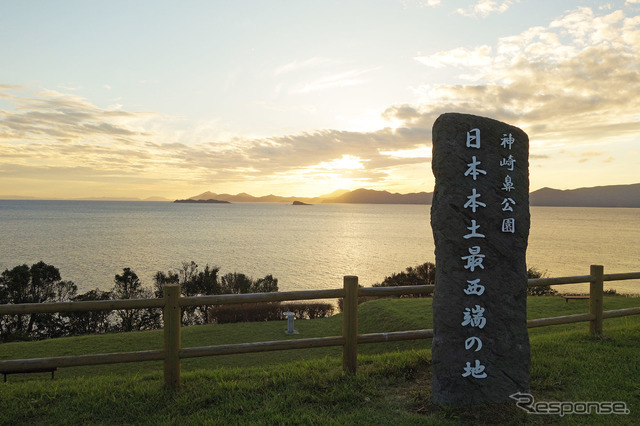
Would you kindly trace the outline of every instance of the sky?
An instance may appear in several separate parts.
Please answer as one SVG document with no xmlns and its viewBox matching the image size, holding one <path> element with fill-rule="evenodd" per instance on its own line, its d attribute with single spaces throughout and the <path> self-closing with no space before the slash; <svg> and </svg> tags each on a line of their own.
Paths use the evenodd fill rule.
<svg viewBox="0 0 640 426">
<path fill-rule="evenodd" d="M 530 137 L 530 190 L 546 187 L 564 189 L 640 182 L 640 0 L 329 0 L 163 1 L 159 0 L 31 1 L 0 0 L 0 151 L 0 197 L 28 197 L 53 199 L 154 197 L 185 198 L 204 192 L 317 196 L 341 189 L 365 188 L 404 193 L 434 190 L 431 168 L 431 128 L 436 118 L 447 111 L 487 116 L 522 128 Z"/>
</svg>

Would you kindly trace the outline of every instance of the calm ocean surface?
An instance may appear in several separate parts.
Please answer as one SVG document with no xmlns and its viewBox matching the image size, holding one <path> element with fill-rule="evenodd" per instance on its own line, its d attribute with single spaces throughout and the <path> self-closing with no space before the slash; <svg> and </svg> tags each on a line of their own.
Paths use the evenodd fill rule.
<svg viewBox="0 0 640 426">
<path fill-rule="evenodd" d="M 146 285 L 151 285 L 154 272 L 176 269 L 185 261 L 219 266 L 222 273 L 237 271 L 259 278 L 270 273 L 278 278 L 281 291 L 341 287 L 343 275 L 358 275 L 362 285 L 369 286 L 390 274 L 434 259 L 434 245 L 429 220 L 429 205 L 380 205 L 322 204 L 311 206 L 295 206 L 282 204 L 182 204 L 151 202 L 50 201 L 0 201 L 0 270 L 25 263 L 31 264 L 42 260 L 59 268 L 63 279 L 74 281 L 82 292 L 98 287 L 107 291 L 113 284 L 113 276 L 130 266 Z M 549 276 L 587 275 L 591 264 L 604 264 L 606 273 L 640 271 L 640 209 L 533 207 L 527 265 L 547 272 Z M 640 281 L 605 282 L 605 288 L 614 288 L 623 293 L 640 293 Z M 559 287 L 563 291 L 585 291 L 587 284 Z"/>
</svg>

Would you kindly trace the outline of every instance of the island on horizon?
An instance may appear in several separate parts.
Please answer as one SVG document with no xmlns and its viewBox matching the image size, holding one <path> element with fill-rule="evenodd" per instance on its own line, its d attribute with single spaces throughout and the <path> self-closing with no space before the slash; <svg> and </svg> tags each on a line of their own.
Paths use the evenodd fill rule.
<svg viewBox="0 0 640 426">
<path fill-rule="evenodd" d="M 237 203 L 292 203 L 296 205 L 322 204 L 327 203 L 364 204 L 417 204 L 430 205 L 433 197 L 433 192 L 425 192 L 402 194 L 385 191 L 360 188 L 355 190 L 339 190 L 332 193 L 310 198 L 304 197 L 286 197 L 271 195 L 256 197 L 246 193 L 235 194 L 217 194 L 209 191 L 189 198 L 187 202 L 212 199 Z M 586 207 L 617 207 L 640 208 L 640 183 L 634 184 L 600 186 L 596 187 L 561 190 L 544 187 L 529 193 L 531 206 Z"/>
<path fill-rule="evenodd" d="M 234 195 L 226 193 L 218 194 L 209 191 L 184 199 L 179 199 L 172 202 L 176 203 L 230 204 L 235 203 L 305 203 L 296 205 L 308 205 L 329 203 L 346 204 L 415 204 L 430 205 L 433 197 L 433 192 L 425 192 L 402 194 L 385 191 L 360 188 L 355 190 L 338 190 L 331 193 L 315 197 L 283 196 L 271 195 L 256 197 L 246 193 L 241 193 Z M 562 190 L 546 187 L 530 192 L 530 206 L 574 207 L 597 207 L 640 208 L 640 182 L 635 184 L 613 185 L 590 187 Z M 60 201 L 159 201 L 171 202 L 171 200 L 161 197 L 150 197 L 145 199 L 129 198 L 102 197 L 96 198 L 61 199 Z M 24 201 L 57 200 L 55 199 L 42 199 L 33 197 L 0 195 L 0 200 L 17 200 Z"/>
</svg>

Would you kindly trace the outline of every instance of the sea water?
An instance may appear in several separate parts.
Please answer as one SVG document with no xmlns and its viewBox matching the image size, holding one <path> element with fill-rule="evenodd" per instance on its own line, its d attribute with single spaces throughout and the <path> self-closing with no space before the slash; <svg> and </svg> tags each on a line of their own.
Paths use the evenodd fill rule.
<svg viewBox="0 0 640 426">
<path fill-rule="evenodd" d="M 42 260 L 59 268 L 63 279 L 75 282 L 81 293 L 97 287 L 105 291 L 113 287 L 113 278 L 125 267 L 133 268 L 145 285 L 151 285 L 156 271 L 176 270 L 185 261 L 194 261 L 202 267 L 207 264 L 220 267 L 220 273 L 241 272 L 256 278 L 271 274 L 278 279 L 280 291 L 334 288 L 341 287 L 343 275 L 357 275 L 361 285 L 369 286 L 392 274 L 434 259 L 434 246 L 427 205 L 318 204 L 310 206 L 262 203 L 206 204 L 179 204 L 163 202 L 48 201 L 0 200 L 0 271 L 25 263 L 29 265 Z M 553 276 L 588 275 L 590 264 L 603 264 L 607 273 L 640 271 L 640 209 L 598 208 L 531 207 L 532 220 L 527 257 L 528 265 Z M 605 282 L 605 288 L 613 288 L 622 293 L 640 293 L 640 280 Z M 562 291 L 586 291 L 588 284 L 557 287 Z"/>
</svg>

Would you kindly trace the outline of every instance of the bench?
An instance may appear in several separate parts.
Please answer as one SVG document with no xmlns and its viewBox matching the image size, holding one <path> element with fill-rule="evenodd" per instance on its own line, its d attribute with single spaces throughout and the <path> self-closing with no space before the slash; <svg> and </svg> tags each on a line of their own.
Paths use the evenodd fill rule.
<svg viewBox="0 0 640 426">
<path fill-rule="evenodd" d="M 573 299 L 588 299 L 591 297 L 587 295 L 563 295 L 562 297 L 564 298 L 567 303 L 568 303 L 568 300 Z"/>
<path fill-rule="evenodd" d="M 51 372 L 51 378 L 53 381 L 55 371 L 57 371 L 58 367 L 48 367 L 46 368 L 27 368 L 17 371 L 14 370 L 10 371 L 0 371 L 4 376 L 4 382 L 7 382 L 7 375 L 11 374 L 34 373 L 47 372 Z"/>
</svg>

